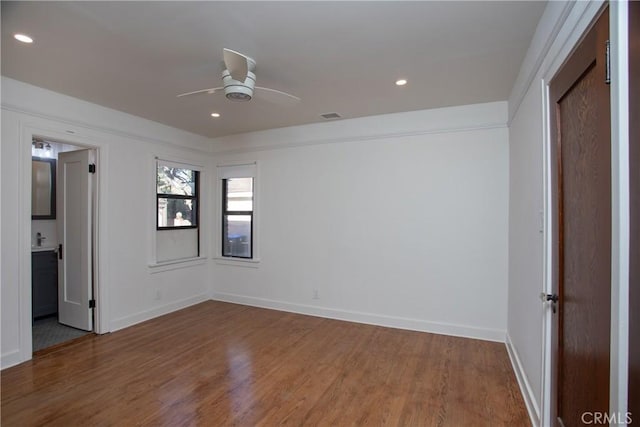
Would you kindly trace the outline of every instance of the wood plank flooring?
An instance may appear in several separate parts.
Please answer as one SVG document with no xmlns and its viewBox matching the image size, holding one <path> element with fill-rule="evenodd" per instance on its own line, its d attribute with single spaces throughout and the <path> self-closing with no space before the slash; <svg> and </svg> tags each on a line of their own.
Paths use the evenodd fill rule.
<svg viewBox="0 0 640 427">
<path fill-rule="evenodd" d="M 366 325 L 210 301 L 110 334 L 90 337 L 3 371 L 1 375 L 1 426 L 91 426 L 131 425 L 154 426 L 269 426 L 278 425 L 307 426 L 530 426 L 524 403 L 503 344 Z"/>
</svg>

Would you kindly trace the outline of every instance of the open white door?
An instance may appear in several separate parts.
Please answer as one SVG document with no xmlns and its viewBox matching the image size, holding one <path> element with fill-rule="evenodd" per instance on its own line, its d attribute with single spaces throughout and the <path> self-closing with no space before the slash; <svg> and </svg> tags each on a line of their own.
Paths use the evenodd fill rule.
<svg viewBox="0 0 640 427">
<path fill-rule="evenodd" d="M 93 175 L 88 169 L 94 154 L 90 149 L 59 153 L 57 169 L 57 222 L 59 242 L 58 265 L 58 314 L 60 323 L 80 329 L 89 331 L 93 331 L 93 317 L 89 302 L 92 298 L 92 188 Z"/>
</svg>

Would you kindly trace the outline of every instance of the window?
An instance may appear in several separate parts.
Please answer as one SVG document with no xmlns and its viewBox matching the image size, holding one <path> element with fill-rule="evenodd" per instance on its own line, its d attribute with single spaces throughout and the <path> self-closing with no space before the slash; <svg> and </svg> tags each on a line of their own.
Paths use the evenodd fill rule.
<svg viewBox="0 0 640 427">
<path fill-rule="evenodd" d="M 256 256 L 255 245 L 256 238 L 255 221 L 255 189 L 256 163 L 246 165 L 218 166 L 218 176 L 220 180 L 221 195 L 221 240 L 220 244 L 222 257 L 254 260 Z"/>
<path fill-rule="evenodd" d="M 185 168 L 175 167 L 158 162 L 157 167 L 157 230 L 166 230 L 186 228 L 198 228 L 199 190 L 199 171 Z"/>
<path fill-rule="evenodd" d="M 253 210 L 253 177 L 246 177 L 244 178 L 230 178 L 222 180 L 223 189 L 222 216 L 223 243 L 222 252 L 222 256 L 245 258 L 252 258 Z"/>
<path fill-rule="evenodd" d="M 152 268 L 162 265 L 177 264 L 192 260 L 201 260 L 201 234 L 200 213 L 203 208 L 200 182 L 206 182 L 206 173 L 201 166 L 160 159 L 156 158 L 155 169 L 152 176 L 156 194 L 154 206 L 155 225 L 150 220 L 150 226 L 155 229 L 152 252 Z M 206 240 L 203 247 L 206 247 Z"/>
</svg>

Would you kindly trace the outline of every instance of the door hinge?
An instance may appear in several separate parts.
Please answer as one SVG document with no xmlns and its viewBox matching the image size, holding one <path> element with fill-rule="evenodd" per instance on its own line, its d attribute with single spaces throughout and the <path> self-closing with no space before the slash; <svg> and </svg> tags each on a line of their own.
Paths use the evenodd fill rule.
<svg viewBox="0 0 640 427">
<path fill-rule="evenodd" d="M 610 46 L 610 42 L 608 39 L 605 44 L 605 83 L 610 85 L 611 81 L 611 61 Z"/>
<path fill-rule="evenodd" d="M 89 299 L 89 308 L 94 308 L 96 307 L 96 303 L 95 299 L 91 299 L 90 301 Z"/>
<path fill-rule="evenodd" d="M 89 164 L 89 173 L 96 173 L 96 165 L 94 164 Z"/>
<path fill-rule="evenodd" d="M 61 244 L 59 244 L 58 249 L 58 259 L 62 260 L 63 258 L 63 245 Z"/>
</svg>

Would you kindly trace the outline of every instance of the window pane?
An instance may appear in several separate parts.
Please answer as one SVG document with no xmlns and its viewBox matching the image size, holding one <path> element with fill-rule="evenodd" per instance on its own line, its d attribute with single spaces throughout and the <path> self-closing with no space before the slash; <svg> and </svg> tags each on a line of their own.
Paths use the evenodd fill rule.
<svg viewBox="0 0 640 427">
<path fill-rule="evenodd" d="M 229 256 L 251 258 L 252 254 L 251 246 L 252 242 L 251 234 L 252 228 L 252 215 L 225 215 L 223 219 L 223 256 Z"/>
<path fill-rule="evenodd" d="M 253 178 L 249 177 L 250 178 L 230 178 L 226 180 L 227 184 L 227 193 L 226 198 L 227 202 L 226 211 L 253 211 Z"/>
<path fill-rule="evenodd" d="M 184 199 L 158 198 L 158 227 L 178 227 L 197 226 L 197 208 L 195 199 Z"/>
<path fill-rule="evenodd" d="M 198 172 L 188 169 L 176 168 L 172 168 L 158 164 L 157 173 L 157 194 L 164 194 L 186 195 L 190 196 L 195 195 L 195 189 L 197 176 Z"/>
</svg>

